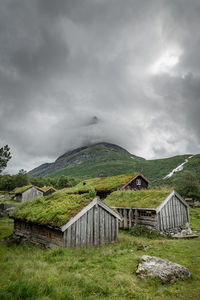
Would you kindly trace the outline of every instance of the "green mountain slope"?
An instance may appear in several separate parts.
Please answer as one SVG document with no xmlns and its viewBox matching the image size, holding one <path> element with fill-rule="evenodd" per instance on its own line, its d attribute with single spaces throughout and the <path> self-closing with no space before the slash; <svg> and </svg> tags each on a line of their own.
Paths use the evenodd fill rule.
<svg viewBox="0 0 200 300">
<path fill-rule="evenodd" d="M 106 164 L 109 162 L 118 162 L 125 161 L 123 162 L 129 161 L 129 163 L 132 159 L 143 160 L 145 159 L 137 157 L 131 154 L 127 151 L 119 146 L 113 144 L 105 143 L 101 143 L 93 145 L 86 147 L 82 147 L 68 152 L 61 156 L 53 163 L 47 163 L 40 166 L 34 169 L 29 172 L 29 176 L 45 176 L 50 174 L 52 177 L 57 176 L 64 174 L 70 175 L 69 174 L 75 167 L 81 170 L 83 165 L 84 170 L 86 166 L 90 169 L 94 167 L 94 164 Z M 85 169 L 86 174 L 80 174 L 75 171 L 75 176 L 79 175 L 80 176 L 85 176 L 90 174 Z M 101 169 L 102 174 L 98 174 L 98 172 L 95 172 L 95 176 L 104 176 L 104 170 Z"/>
<path fill-rule="evenodd" d="M 100 143 L 86 147 L 82 147 L 66 153 L 58 158 L 54 163 L 48 164 L 44 164 L 34 169 L 27 174 L 34 177 L 41 176 L 55 177 L 61 175 L 65 175 L 82 179 L 96 177 L 102 177 L 123 174 L 129 174 L 135 172 L 141 172 L 149 179 L 152 185 L 170 184 L 172 180 L 173 176 L 168 179 L 162 179 L 174 169 L 185 161 L 191 154 L 172 157 L 163 159 L 149 160 L 133 155 L 124 149 L 116 145 L 105 143 Z M 187 163 L 184 166 L 184 170 L 191 170 L 196 173 L 200 181 L 200 154 L 198 154 L 189 159 Z M 179 177 L 180 172 L 175 174 Z"/>
</svg>

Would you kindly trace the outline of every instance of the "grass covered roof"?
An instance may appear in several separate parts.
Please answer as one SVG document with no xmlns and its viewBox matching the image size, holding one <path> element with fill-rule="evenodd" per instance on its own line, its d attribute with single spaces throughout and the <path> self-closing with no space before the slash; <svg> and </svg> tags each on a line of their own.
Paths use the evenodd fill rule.
<svg viewBox="0 0 200 300">
<path fill-rule="evenodd" d="M 29 185 L 25 186 L 17 188 L 14 189 L 14 193 L 19 194 L 20 194 L 24 192 L 33 186 L 34 185 Z"/>
<path fill-rule="evenodd" d="M 57 191 L 54 187 L 50 186 L 46 186 L 39 189 L 42 190 L 44 192 L 46 192 L 51 189 L 55 191 Z"/>
<path fill-rule="evenodd" d="M 117 191 L 110 194 L 104 201 L 106 204 L 112 207 L 121 207 L 142 208 L 150 208 L 154 209 L 158 207 L 166 198 L 172 191 L 172 189 L 163 189 L 159 190 L 154 189 L 150 190 L 144 190 L 134 191 L 130 190 L 126 191 Z"/>
<path fill-rule="evenodd" d="M 108 177 L 94 178 L 82 181 L 78 184 L 75 186 L 71 188 L 68 188 L 67 191 L 69 193 L 87 192 L 90 191 L 91 189 L 95 189 L 98 193 L 98 191 L 108 191 L 113 190 L 113 191 L 123 186 L 124 185 L 138 174 L 139 173 L 133 173 L 131 174 L 125 174 L 116 176 Z"/>
<path fill-rule="evenodd" d="M 38 197 L 31 201 L 25 202 L 18 207 L 14 210 L 11 216 L 15 218 L 24 220 L 29 221 L 40 224 L 44 224 L 59 227 L 67 223 L 70 219 L 70 218 L 74 216 L 92 201 L 94 197 L 89 196 L 89 194 L 76 195 L 72 194 L 66 194 L 66 190 L 62 190 L 46 197 Z"/>
</svg>

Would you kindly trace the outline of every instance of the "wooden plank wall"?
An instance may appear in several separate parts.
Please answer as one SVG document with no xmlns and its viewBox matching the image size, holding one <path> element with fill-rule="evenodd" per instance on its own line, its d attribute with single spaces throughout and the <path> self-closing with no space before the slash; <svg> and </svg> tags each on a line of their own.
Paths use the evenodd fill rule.
<svg viewBox="0 0 200 300">
<path fill-rule="evenodd" d="M 22 193 L 21 201 L 23 202 L 28 201 L 30 201 L 39 196 L 43 196 L 43 193 L 34 187 L 30 188 L 32 189 L 29 189 L 26 191 Z"/>
<path fill-rule="evenodd" d="M 155 210 L 145 210 L 130 208 L 124 208 L 114 207 L 123 218 L 123 219 L 120 223 L 119 228 L 122 229 L 132 229 L 130 228 L 138 224 L 139 225 L 147 225 L 155 227 L 157 227 L 157 219 L 156 215 Z M 145 211 L 152 212 L 152 216 L 144 216 L 143 217 L 142 212 L 147 212 Z"/>
<path fill-rule="evenodd" d="M 40 244 L 46 247 L 51 248 L 55 247 L 56 246 L 62 247 L 63 245 L 63 234 L 61 231 L 50 228 L 44 226 L 18 220 L 14 220 L 14 234 L 20 237 L 25 238 L 31 242 L 36 244 Z"/>
<path fill-rule="evenodd" d="M 189 212 L 187 207 L 174 195 L 171 198 L 161 210 L 158 215 L 158 226 L 159 230 L 165 230 L 174 228 L 178 228 L 185 225 L 189 220 Z"/>
<path fill-rule="evenodd" d="M 104 244 L 104 243 L 113 241 L 117 238 L 118 234 L 118 222 L 117 218 L 112 215 L 101 207 L 96 205 L 87 212 L 79 219 L 66 230 L 65 232 L 64 247 L 84 247 L 99 246 Z"/>
</svg>

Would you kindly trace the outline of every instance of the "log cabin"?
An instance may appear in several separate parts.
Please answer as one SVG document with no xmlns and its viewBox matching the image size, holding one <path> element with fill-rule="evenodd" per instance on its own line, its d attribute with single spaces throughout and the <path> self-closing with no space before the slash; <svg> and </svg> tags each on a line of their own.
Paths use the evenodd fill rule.
<svg viewBox="0 0 200 300">
<path fill-rule="evenodd" d="M 51 186 L 45 186 L 39 189 L 42 190 L 43 194 L 43 196 L 47 196 L 52 194 L 58 191 L 53 187 Z"/>
<path fill-rule="evenodd" d="M 129 229 L 136 225 L 147 225 L 152 227 L 160 231 L 166 231 L 177 228 L 182 228 L 186 226 L 189 222 L 189 206 L 179 194 L 175 191 L 171 189 L 164 189 L 160 190 L 151 190 L 129 191 L 118 191 L 114 192 L 107 197 L 104 201 L 105 203 L 120 213 L 123 218 L 120 224 L 120 229 Z"/>
<path fill-rule="evenodd" d="M 39 196 L 41 196 L 43 195 L 43 191 L 39 188 L 35 186 L 31 185 L 26 185 L 28 186 L 19 187 L 21 188 L 16 188 L 14 191 L 14 200 L 18 201 L 19 202 L 23 202 L 30 201 Z"/>
<path fill-rule="evenodd" d="M 74 195 L 69 195 L 64 192 L 66 191 L 61 191 L 46 197 L 39 197 L 32 201 L 24 203 L 14 210 L 11 217 L 14 219 L 14 236 L 19 237 L 33 243 L 39 244 L 47 248 L 60 247 L 86 247 L 99 246 L 116 240 L 118 233 L 118 224 L 122 217 L 115 211 L 97 198 L 91 198 L 90 194 Z"/>
<path fill-rule="evenodd" d="M 96 192 L 97 196 L 101 198 L 101 199 L 105 199 L 108 195 L 114 191 L 119 190 L 137 190 L 148 189 L 149 181 L 140 173 L 134 173 L 129 175 L 125 174 L 116 176 L 106 177 L 88 179 L 81 182 L 75 186 L 71 188 L 68 188 L 67 191 L 70 194 L 77 193 L 81 194 L 84 193 L 88 193 L 93 188 Z"/>
</svg>

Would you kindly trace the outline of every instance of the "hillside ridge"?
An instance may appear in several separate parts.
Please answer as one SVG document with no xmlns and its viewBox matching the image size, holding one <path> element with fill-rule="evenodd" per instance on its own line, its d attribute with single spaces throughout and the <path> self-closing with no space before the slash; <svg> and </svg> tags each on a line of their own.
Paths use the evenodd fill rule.
<svg viewBox="0 0 200 300">
<path fill-rule="evenodd" d="M 115 160 L 118 158 L 115 156 L 122 156 L 130 158 L 137 158 L 137 156 L 131 154 L 123 148 L 117 145 L 109 143 L 104 142 L 98 143 L 92 145 L 80 147 L 69 151 L 60 156 L 52 163 L 46 163 L 39 166 L 35 168 L 28 173 L 29 176 L 45 176 L 57 170 L 68 167 L 73 167 L 81 164 L 88 160 L 95 159 L 96 162 L 102 162 Z"/>
<path fill-rule="evenodd" d="M 29 176 L 36 177 L 42 176 L 55 177 L 64 175 L 81 179 L 111 176 L 123 174 L 129 174 L 135 172 L 143 173 L 145 177 L 149 179 L 152 185 L 161 185 L 170 184 L 175 176 L 180 176 L 181 172 L 176 172 L 171 178 L 166 178 L 166 176 L 180 165 L 191 156 L 191 154 L 179 155 L 172 157 L 160 159 L 147 160 L 130 153 L 125 149 L 117 145 L 104 142 L 86 146 L 80 147 L 69 151 L 58 157 L 55 162 L 42 164 L 28 173 Z M 189 170 L 194 172 L 200 180 L 200 154 L 196 154 L 191 157 L 188 162 L 184 165 L 183 170 Z"/>
</svg>

